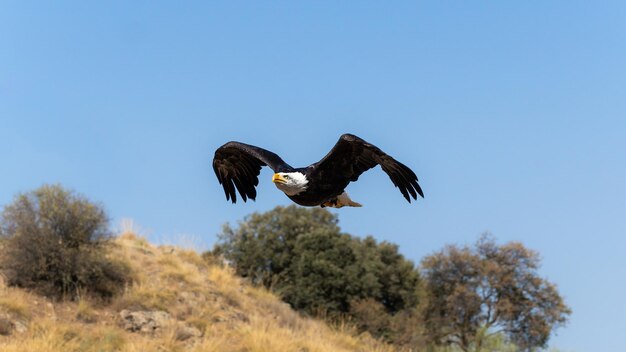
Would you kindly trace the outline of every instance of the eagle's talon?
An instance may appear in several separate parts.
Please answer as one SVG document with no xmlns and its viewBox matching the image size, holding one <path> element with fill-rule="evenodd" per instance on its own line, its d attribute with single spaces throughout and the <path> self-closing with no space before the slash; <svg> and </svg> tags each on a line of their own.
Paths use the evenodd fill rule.
<svg viewBox="0 0 626 352">
<path fill-rule="evenodd" d="M 331 207 L 339 209 L 345 206 L 354 207 L 359 207 L 363 206 L 359 203 L 355 202 L 351 199 L 350 198 L 346 192 L 344 191 L 342 194 L 335 198 L 329 201 L 322 203 L 321 206 L 322 208 L 327 207 Z"/>
<path fill-rule="evenodd" d="M 336 207 L 336 201 L 328 201 L 321 204 L 322 209 L 323 208 L 328 207 Z"/>
</svg>

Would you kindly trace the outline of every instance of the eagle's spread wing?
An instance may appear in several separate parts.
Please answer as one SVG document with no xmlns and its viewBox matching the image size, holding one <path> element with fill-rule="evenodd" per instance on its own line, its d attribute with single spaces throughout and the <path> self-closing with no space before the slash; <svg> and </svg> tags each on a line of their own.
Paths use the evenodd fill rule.
<svg viewBox="0 0 626 352">
<path fill-rule="evenodd" d="M 404 165 L 385 153 L 377 147 L 354 135 L 348 134 L 344 134 L 329 153 L 315 165 L 316 172 L 319 172 L 318 177 L 328 179 L 333 182 L 347 184 L 352 181 L 356 181 L 362 173 L 378 165 L 387 173 L 393 183 L 400 191 L 407 201 L 411 202 L 411 197 L 416 200 L 418 194 L 423 197 L 423 192 L 417 181 L 417 177 L 413 171 Z"/>
<path fill-rule="evenodd" d="M 224 189 L 226 199 L 236 203 L 236 197 L 235 186 L 245 203 L 248 198 L 253 200 L 257 197 L 255 188 L 258 184 L 258 177 L 262 166 L 268 166 L 276 172 L 291 171 L 293 168 L 287 164 L 276 154 L 267 150 L 247 144 L 236 142 L 228 142 L 216 150 L 213 162 L 213 168 L 220 183 Z"/>
</svg>

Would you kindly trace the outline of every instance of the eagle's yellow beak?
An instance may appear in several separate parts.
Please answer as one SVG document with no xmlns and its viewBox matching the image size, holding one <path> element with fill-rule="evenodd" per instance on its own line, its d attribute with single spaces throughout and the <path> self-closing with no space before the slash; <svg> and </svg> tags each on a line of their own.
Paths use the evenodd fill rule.
<svg viewBox="0 0 626 352">
<path fill-rule="evenodd" d="M 286 181 L 280 174 L 276 173 L 275 173 L 272 178 L 272 182 L 277 183 L 287 183 L 287 179 Z"/>
</svg>

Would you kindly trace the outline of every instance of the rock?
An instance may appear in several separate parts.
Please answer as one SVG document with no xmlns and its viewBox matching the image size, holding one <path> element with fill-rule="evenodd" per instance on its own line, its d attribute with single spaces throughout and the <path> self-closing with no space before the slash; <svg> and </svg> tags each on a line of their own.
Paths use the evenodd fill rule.
<svg viewBox="0 0 626 352">
<path fill-rule="evenodd" d="M 27 332 L 27 325 L 20 321 L 12 319 L 9 315 L 0 315 L 0 334 L 5 336 L 12 335 L 13 332 L 22 333 Z"/>
<path fill-rule="evenodd" d="M 15 321 L 13 322 L 14 328 L 14 330 L 20 334 L 26 332 L 28 328 L 27 327 L 25 324 L 19 321 Z"/>
<path fill-rule="evenodd" d="M 11 334 L 13 330 L 13 325 L 10 320 L 4 317 L 0 317 L 0 335 L 2 335 L 6 336 L 11 335 Z"/>
<path fill-rule="evenodd" d="M 176 332 L 176 339 L 180 341 L 185 341 L 191 338 L 199 338 L 203 336 L 203 333 L 198 329 L 192 326 L 190 326 L 186 324 L 180 324 L 177 329 Z"/>
<path fill-rule="evenodd" d="M 125 330 L 133 332 L 139 332 L 149 334 L 154 334 L 171 324 L 171 318 L 170 314 L 164 311 L 136 311 L 122 310 L 120 313 L 120 317 L 122 321 L 122 326 Z"/>
</svg>

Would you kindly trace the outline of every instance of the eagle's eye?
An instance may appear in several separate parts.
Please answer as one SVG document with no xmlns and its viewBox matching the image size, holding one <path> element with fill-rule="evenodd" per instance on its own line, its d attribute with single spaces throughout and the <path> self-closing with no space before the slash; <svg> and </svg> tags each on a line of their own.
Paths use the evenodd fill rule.
<svg viewBox="0 0 626 352">
<path fill-rule="evenodd" d="M 284 178 L 286 179 L 290 179 L 290 176 L 289 175 L 285 175 Z"/>
</svg>

